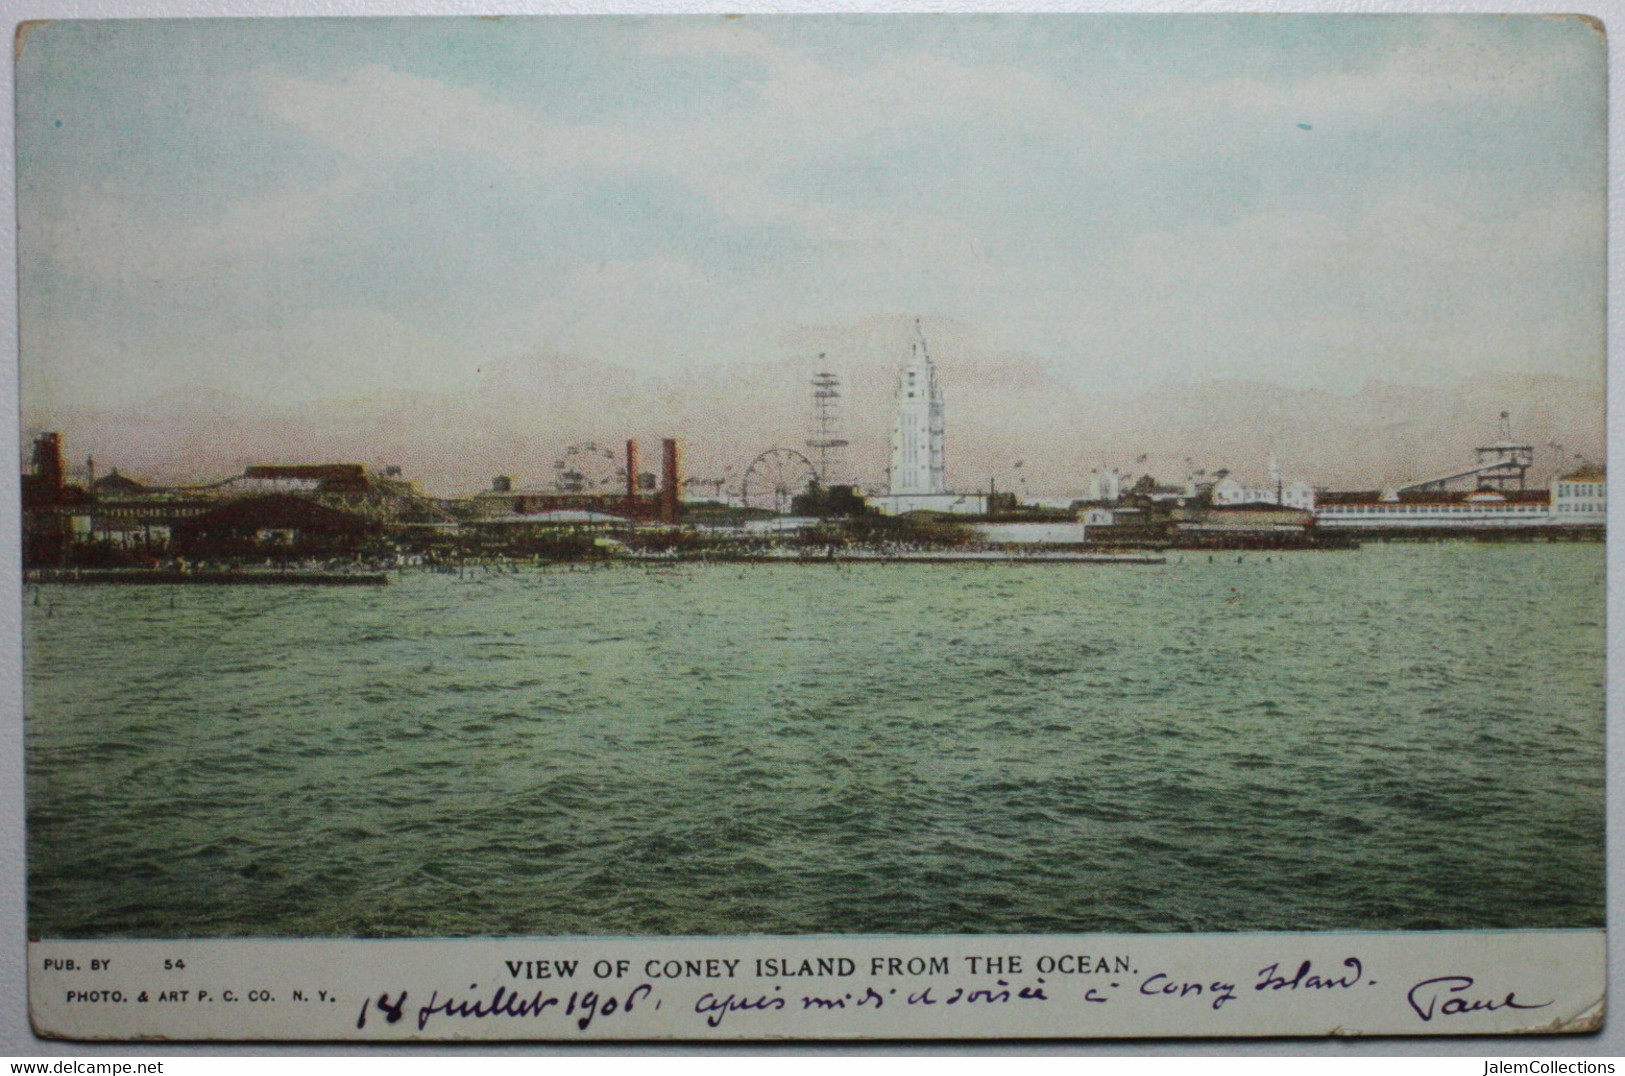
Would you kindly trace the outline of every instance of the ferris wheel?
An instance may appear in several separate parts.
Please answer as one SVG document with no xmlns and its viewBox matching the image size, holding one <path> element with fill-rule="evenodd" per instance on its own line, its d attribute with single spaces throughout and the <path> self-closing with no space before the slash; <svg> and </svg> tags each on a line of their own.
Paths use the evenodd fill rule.
<svg viewBox="0 0 1625 1076">
<path fill-rule="evenodd" d="M 569 446 L 562 457 L 554 463 L 554 486 L 558 491 L 566 493 L 607 493 L 623 489 L 626 476 L 625 468 L 619 457 L 609 448 L 590 442 Z"/>
<path fill-rule="evenodd" d="M 767 509 L 782 514 L 791 511 L 793 499 L 807 491 L 817 478 L 817 470 L 808 457 L 793 449 L 774 447 L 760 454 L 748 465 L 742 477 L 740 491 L 741 501 L 745 507 Z"/>
</svg>

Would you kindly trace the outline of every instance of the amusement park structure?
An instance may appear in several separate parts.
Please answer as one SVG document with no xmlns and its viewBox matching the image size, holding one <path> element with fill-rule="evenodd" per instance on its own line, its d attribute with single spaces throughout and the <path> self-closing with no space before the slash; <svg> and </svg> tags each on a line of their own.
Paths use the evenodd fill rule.
<svg viewBox="0 0 1625 1076">
<path fill-rule="evenodd" d="M 820 487 L 827 489 L 847 481 L 844 449 L 851 443 L 843 435 L 840 416 L 840 378 L 832 372 L 822 371 L 811 378 L 812 417 L 804 453 L 794 448 L 776 446 L 759 453 L 743 469 L 735 492 L 742 507 L 784 514 L 792 511 L 796 499 Z M 821 352 L 818 357 L 821 365 L 827 356 Z"/>
<path fill-rule="evenodd" d="M 638 440 L 627 439 L 623 456 L 593 441 L 569 445 L 553 466 L 554 479 L 550 489 L 514 489 L 511 479 L 499 475 L 491 489 L 477 496 L 484 512 L 520 516 L 553 511 L 589 511 L 639 520 L 676 524 L 679 518 L 683 485 L 680 442 L 670 437 L 662 440 L 660 476 L 642 471 Z"/>
<path fill-rule="evenodd" d="M 1528 471 L 1533 464 L 1534 446 L 1515 442 L 1512 437 L 1509 412 L 1503 410 L 1499 416 L 1498 439 L 1494 444 L 1476 447 L 1477 464 L 1469 469 L 1401 487 L 1399 493 L 1461 489 L 1494 489 L 1498 491 L 1524 490 Z"/>
<path fill-rule="evenodd" d="M 818 469 L 808 457 L 795 449 L 775 447 L 763 452 L 753 459 L 746 469 L 741 480 L 740 501 L 745 508 L 766 509 L 781 514 L 790 511 L 793 501 L 818 482 Z"/>
<path fill-rule="evenodd" d="M 844 450 L 849 443 L 842 435 L 840 419 L 840 380 L 836 374 L 821 371 L 812 378 L 813 419 L 809 437 L 805 443 L 817 462 L 815 468 L 818 481 L 825 487 L 847 481 Z M 823 361 L 827 357 L 820 352 L 819 359 Z"/>
<path fill-rule="evenodd" d="M 624 466 L 612 450 L 591 442 L 570 445 L 553 465 L 555 472 L 554 486 L 560 493 L 577 493 L 606 494 L 618 489 L 622 482 L 637 475 L 636 443 L 629 440 L 627 460 Z"/>
</svg>

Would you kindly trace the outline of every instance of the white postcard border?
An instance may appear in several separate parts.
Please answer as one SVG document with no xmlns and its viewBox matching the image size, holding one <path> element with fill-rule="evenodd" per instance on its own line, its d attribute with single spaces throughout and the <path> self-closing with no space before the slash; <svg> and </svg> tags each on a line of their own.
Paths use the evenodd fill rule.
<svg viewBox="0 0 1625 1076">
<path fill-rule="evenodd" d="M 40 1034 L 77 1039 L 276 1039 L 325 1041 L 907 1039 L 1457 1035 L 1593 1031 L 1603 1019 L 1606 940 L 1601 930 L 1030 936 L 1026 935 L 598 938 L 498 938 L 459 940 L 47 940 L 30 944 L 29 982 L 34 1024 Z"/>
</svg>

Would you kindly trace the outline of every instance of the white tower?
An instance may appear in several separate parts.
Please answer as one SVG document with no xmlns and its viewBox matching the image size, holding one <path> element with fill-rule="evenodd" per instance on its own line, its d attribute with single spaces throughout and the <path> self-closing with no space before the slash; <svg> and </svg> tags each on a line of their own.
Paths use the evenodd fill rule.
<svg viewBox="0 0 1625 1076">
<path fill-rule="evenodd" d="M 1121 500 L 1122 475 L 1114 468 L 1108 469 L 1102 467 L 1091 472 L 1089 500 L 1106 503 L 1115 503 Z"/>
<path fill-rule="evenodd" d="M 944 428 L 944 409 L 943 398 L 919 323 L 916 318 L 916 332 L 909 359 L 901 374 L 897 391 L 897 417 L 893 432 L 890 480 L 890 494 L 940 494 L 946 492 L 943 446 Z"/>
</svg>

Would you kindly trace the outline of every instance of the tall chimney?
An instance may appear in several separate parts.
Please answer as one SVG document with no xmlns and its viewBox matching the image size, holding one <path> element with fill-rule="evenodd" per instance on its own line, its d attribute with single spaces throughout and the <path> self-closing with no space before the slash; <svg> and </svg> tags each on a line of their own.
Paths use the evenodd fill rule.
<svg viewBox="0 0 1625 1076">
<path fill-rule="evenodd" d="M 660 493 L 660 517 L 663 522 L 674 523 L 678 522 L 681 478 L 680 469 L 680 453 L 677 440 L 668 438 L 662 441 L 662 485 Z"/>
<path fill-rule="evenodd" d="M 34 473 L 39 476 L 41 483 L 49 490 L 52 502 L 60 498 L 64 483 L 64 470 L 61 452 L 60 435 L 54 431 L 40 434 L 35 440 L 33 454 Z"/>
<path fill-rule="evenodd" d="M 626 443 L 626 493 L 625 514 L 630 518 L 637 516 L 638 504 L 640 462 L 637 441 L 629 438 Z"/>
</svg>

